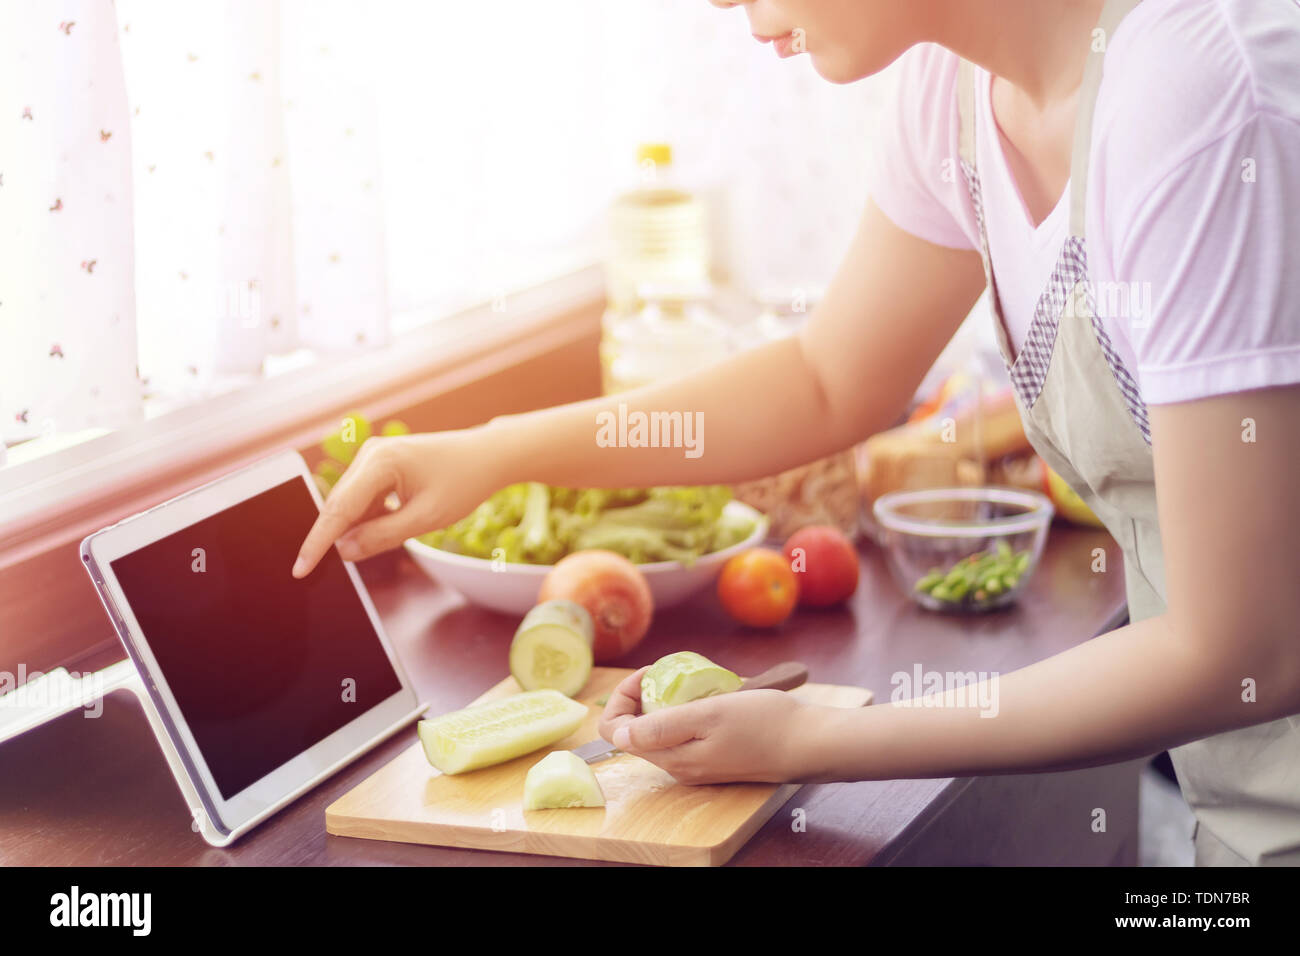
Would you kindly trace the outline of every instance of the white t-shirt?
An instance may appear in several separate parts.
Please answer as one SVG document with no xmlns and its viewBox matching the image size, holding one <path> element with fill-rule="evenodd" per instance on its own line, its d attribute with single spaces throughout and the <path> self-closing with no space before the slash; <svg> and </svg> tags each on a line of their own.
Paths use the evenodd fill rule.
<svg viewBox="0 0 1300 956">
<path fill-rule="evenodd" d="M 1111 36 L 1094 120 L 1086 216 L 1086 250 L 1099 317 L 1148 404 L 1171 403 L 1262 387 L 1300 383 L 1300 5 L 1294 0 L 1143 0 Z M 973 208 L 958 163 L 957 55 L 928 43 L 910 50 L 899 65 L 898 86 L 883 126 L 871 185 L 872 199 L 892 221 L 911 234 L 947 247 L 979 249 L 979 236 Z M 1049 216 L 1035 229 L 1006 163 L 991 106 L 991 75 L 976 68 L 977 161 L 995 280 L 1013 345 L 1018 350 L 1069 233 L 1069 186 Z"/>
</svg>

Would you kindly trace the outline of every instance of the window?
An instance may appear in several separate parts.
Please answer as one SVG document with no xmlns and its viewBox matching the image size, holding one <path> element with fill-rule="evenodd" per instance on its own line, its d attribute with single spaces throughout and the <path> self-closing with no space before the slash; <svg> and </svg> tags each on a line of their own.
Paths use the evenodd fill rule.
<svg viewBox="0 0 1300 956">
<path fill-rule="evenodd" d="M 832 88 L 800 60 L 781 63 L 750 39 L 741 11 L 722 12 L 698 0 L 485 0 L 479 2 L 248 0 L 211 4 L 121 0 L 50 13 L 38 3 L 7 7 L 0 51 L 14 81 L 0 85 L 0 257 L 0 432 L 7 447 L 27 442 L 22 459 L 195 406 L 300 368 L 395 346 L 402 337 L 475 303 L 501 298 L 598 262 L 608 199 L 635 177 L 635 144 L 664 138 L 675 145 L 678 173 L 712 203 L 716 260 L 739 285 L 826 281 L 858 218 L 878 83 Z"/>
</svg>

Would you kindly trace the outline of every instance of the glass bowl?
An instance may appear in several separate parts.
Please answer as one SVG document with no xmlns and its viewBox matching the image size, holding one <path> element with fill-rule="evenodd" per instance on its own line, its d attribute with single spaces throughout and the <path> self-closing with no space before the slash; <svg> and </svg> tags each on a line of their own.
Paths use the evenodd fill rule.
<svg viewBox="0 0 1300 956">
<path fill-rule="evenodd" d="M 894 492 L 879 497 L 873 505 L 879 540 L 892 573 L 901 588 L 927 609 L 963 613 L 978 613 L 1002 607 L 1014 602 L 1036 570 L 1054 510 L 1048 498 L 1035 492 L 1005 488 L 981 487 Z"/>
</svg>

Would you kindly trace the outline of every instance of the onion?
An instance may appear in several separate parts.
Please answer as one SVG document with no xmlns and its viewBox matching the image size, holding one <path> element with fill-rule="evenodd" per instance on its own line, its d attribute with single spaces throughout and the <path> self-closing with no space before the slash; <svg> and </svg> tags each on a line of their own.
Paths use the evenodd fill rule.
<svg viewBox="0 0 1300 956">
<path fill-rule="evenodd" d="M 594 659 L 597 664 L 618 659 L 638 644 L 648 631 L 653 613 L 653 598 L 644 576 L 630 560 L 611 551 L 590 550 L 573 553 L 557 563 L 543 580 L 538 601 L 567 600 L 575 602 L 588 610 L 594 625 Z"/>
</svg>

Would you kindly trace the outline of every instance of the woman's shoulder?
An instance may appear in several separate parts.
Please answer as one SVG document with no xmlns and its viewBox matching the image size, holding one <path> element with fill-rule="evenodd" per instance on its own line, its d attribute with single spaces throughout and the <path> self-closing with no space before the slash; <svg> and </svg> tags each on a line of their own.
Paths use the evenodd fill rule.
<svg viewBox="0 0 1300 956">
<path fill-rule="evenodd" d="M 934 244 L 963 249 L 978 248 L 978 231 L 971 202 L 958 168 L 960 127 L 955 93 L 959 60 L 955 54 L 935 44 L 920 44 L 909 49 L 890 69 L 891 86 L 877 127 L 869 183 L 870 194 L 878 207 L 899 227 Z"/>
<path fill-rule="evenodd" d="M 897 127 L 895 131 L 914 156 L 930 159 L 946 157 L 953 154 L 959 134 L 956 92 L 960 57 L 938 44 L 923 43 L 914 46 L 904 53 L 890 69 L 892 86 L 886 99 L 891 114 L 885 121 Z"/>
<path fill-rule="evenodd" d="M 1295 80 L 1300 57 L 1300 5 L 1292 0 L 1142 0 L 1111 37 L 1094 38 L 1094 42 L 1108 42 L 1104 79 L 1098 99 L 1097 122 L 1145 131 L 1140 141 L 1160 145 L 1168 152 L 1182 144 L 1192 149 L 1209 144 L 1262 112 L 1300 120 L 1300 85 Z"/>
<path fill-rule="evenodd" d="M 1227 392 L 1295 382 L 1300 374 L 1300 331 L 1288 317 L 1299 288 L 1300 243 L 1295 242 L 1294 211 L 1300 208 L 1300 180 L 1294 174 L 1295 155 L 1300 154 L 1300 86 L 1293 77 L 1300 58 L 1300 6 L 1291 0 L 1143 0 L 1109 40 L 1103 81 L 1094 116 L 1087 219 L 1088 259 L 1095 283 L 1128 291 L 1143 311 L 1111 314 L 1132 347 L 1144 400 L 1149 404 L 1187 401 Z"/>
<path fill-rule="evenodd" d="M 1089 203 L 1120 241 L 1130 222 L 1172 180 L 1187 180 L 1194 172 L 1206 201 L 1231 185 L 1220 172 L 1251 161 L 1259 143 L 1300 142 L 1300 84 L 1295 83 L 1295 64 L 1300 63 L 1300 5 L 1290 0 L 1142 0 L 1107 41 L 1105 67 L 1092 128 L 1093 177 L 1099 188 Z"/>
</svg>

